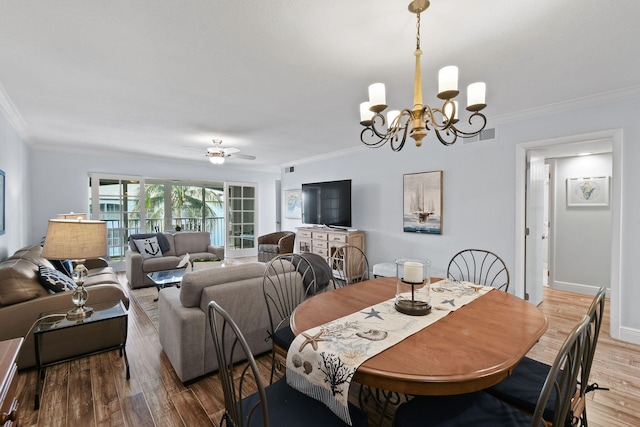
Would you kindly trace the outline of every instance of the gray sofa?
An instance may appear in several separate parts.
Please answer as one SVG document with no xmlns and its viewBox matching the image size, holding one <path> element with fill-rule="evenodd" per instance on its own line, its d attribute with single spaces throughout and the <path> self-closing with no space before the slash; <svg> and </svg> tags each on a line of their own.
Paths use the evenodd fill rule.
<svg viewBox="0 0 640 427">
<path fill-rule="evenodd" d="M 18 366 L 21 370 L 35 365 L 35 357 L 33 335 L 30 328 L 43 312 L 72 309 L 71 291 L 52 293 L 39 282 L 39 265 L 53 269 L 53 264 L 41 256 L 42 246 L 36 245 L 21 249 L 0 264 L 0 337 L 0 341 L 18 337 L 25 337 L 18 359 Z M 56 332 L 55 342 L 47 345 L 44 362 L 63 359 L 111 347 L 120 343 L 120 330 L 111 326 L 106 322 L 99 322 L 82 329 L 80 338 L 78 334 L 80 330 L 72 329 Z M 85 265 L 89 270 L 85 285 L 89 293 L 87 305 L 122 300 L 128 308 L 129 301 L 118 281 L 114 270 L 102 260 L 86 260 Z"/>
<path fill-rule="evenodd" d="M 143 239 L 143 236 L 152 236 L 156 238 L 160 245 L 161 252 L 160 256 L 145 258 L 140 252 L 134 241 L 137 240 L 135 235 L 130 237 L 129 248 L 125 253 L 126 265 L 126 275 L 129 285 L 132 289 L 152 286 L 153 282 L 147 277 L 148 273 L 176 268 L 184 255 L 189 253 L 191 260 L 199 258 L 204 259 L 216 258 L 224 259 L 224 247 L 212 246 L 210 233 L 206 232 L 187 232 L 161 233 L 145 235 L 139 235 L 138 239 Z"/>
<path fill-rule="evenodd" d="M 252 351 L 255 355 L 269 351 L 272 345 L 270 340 L 266 339 L 269 326 L 269 320 L 263 290 L 263 277 L 265 270 L 265 265 L 261 263 L 249 263 L 232 266 L 189 272 L 185 274 L 180 288 L 165 288 L 160 291 L 159 300 L 159 331 L 160 343 L 179 377 L 183 382 L 187 382 L 218 369 L 212 338 L 207 316 L 208 304 L 213 299 L 228 312 L 242 331 Z"/>
</svg>

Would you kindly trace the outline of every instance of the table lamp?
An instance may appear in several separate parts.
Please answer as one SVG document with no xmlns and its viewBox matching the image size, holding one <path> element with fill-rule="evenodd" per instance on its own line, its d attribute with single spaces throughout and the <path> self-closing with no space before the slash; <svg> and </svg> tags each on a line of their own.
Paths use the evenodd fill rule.
<svg viewBox="0 0 640 427">
<path fill-rule="evenodd" d="M 72 302 L 77 306 L 66 314 L 68 319 L 81 319 L 91 316 L 93 308 L 85 306 L 89 294 L 83 285 L 88 271 L 84 265 L 84 260 L 102 257 L 107 254 L 107 233 L 106 222 L 78 219 L 72 220 L 50 219 L 42 254 L 44 258 L 55 260 L 72 260 L 76 266 L 73 272 L 73 278 L 77 285 L 72 295 Z"/>
</svg>

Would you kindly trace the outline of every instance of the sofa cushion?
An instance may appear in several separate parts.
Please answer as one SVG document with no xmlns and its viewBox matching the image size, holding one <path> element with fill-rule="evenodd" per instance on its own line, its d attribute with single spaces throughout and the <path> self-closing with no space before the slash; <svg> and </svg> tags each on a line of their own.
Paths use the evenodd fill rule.
<svg viewBox="0 0 640 427">
<path fill-rule="evenodd" d="M 177 256 L 181 256 L 187 253 L 206 252 L 208 247 L 211 243 L 211 238 L 209 232 L 182 232 L 174 234 L 174 243 L 175 253 Z"/>
<path fill-rule="evenodd" d="M 202 293 L 203 289 L 215 285 L 237 282 L 258 277 L 263 277 L 265 269 L 264 264 L 258 263 L 249 263 L 226 267 L 201 270 L 192 272 L 186 272 L 183 278 L 180 290 L 180 300 L 185 307 L 199 307 L 201 304 Z"/>
<path fill-rule="evenodd" d="M 0 263 L 0 306 L 6 306 L 48 295 L 48 291 L 38 282 L 38 267 L 28 260 L 18 259 L 10 259 Z"/>
<path fill-rule="evenodd" d="M 142 239 L 135 239 L 133 240 L 138 249 L 138 251 L 142 256 L 143 258 L 148 259 L 146 258 L 162 257 L 163 255 L 156 236 Z"/>
<path fill-rule="evenodd" d="M 165 257 L 160 257 L 145 259 L 142 265 L 142 269 L 145 274 L 147 273 L 164 270 L 168 270 L 177 268 L 177 266 L 181 259 L 175 256 L 163 256 Z"/>
<path fill-rule="evenodd" d="M 40 265 L 39 268 L 39 281 L 42 286 L 55 293 L 73 289 L 76 289 L 77 285 L 69 276 L 55 269 Z"/>
</svg>

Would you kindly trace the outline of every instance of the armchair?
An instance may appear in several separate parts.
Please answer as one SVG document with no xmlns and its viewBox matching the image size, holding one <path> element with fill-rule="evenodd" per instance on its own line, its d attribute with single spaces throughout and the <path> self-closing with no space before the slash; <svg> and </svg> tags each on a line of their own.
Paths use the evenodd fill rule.
<svg viewBox="0 0 640 427">
<path fill-rule="evenodd" d="M 294 248 L 295 240 L 295 233 L 290 231 L 281 231 L 264 235 L 258 237 L 258 262 L 268 262 L 275 257 L 280 254 L 292 253 Z"/>
</svg>

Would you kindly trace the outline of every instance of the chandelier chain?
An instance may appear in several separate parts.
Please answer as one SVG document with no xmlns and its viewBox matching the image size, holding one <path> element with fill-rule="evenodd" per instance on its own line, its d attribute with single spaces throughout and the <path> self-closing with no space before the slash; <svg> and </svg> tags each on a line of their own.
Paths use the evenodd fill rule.
<svg viewBox="0 0 640 427">
<path fill-rule="evenodd" d="M 417 13 L 417 22 L 416 27 L 417 25 L 416 40 L 416 49 L 419 50 L 420 50 L 420 32 L 421 22 L 420 13 Z"/>
</svg>

